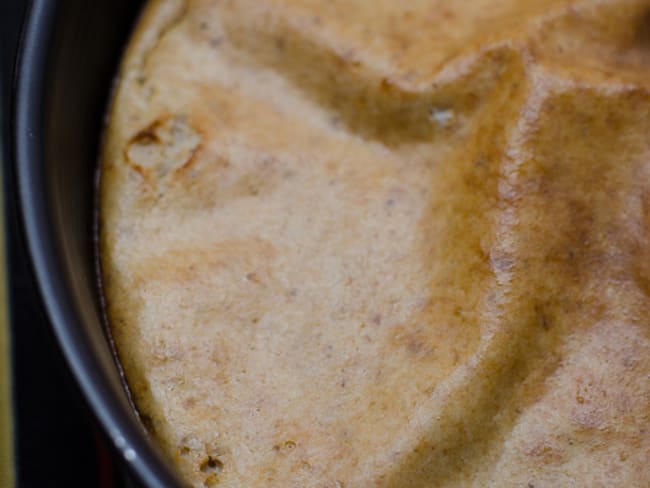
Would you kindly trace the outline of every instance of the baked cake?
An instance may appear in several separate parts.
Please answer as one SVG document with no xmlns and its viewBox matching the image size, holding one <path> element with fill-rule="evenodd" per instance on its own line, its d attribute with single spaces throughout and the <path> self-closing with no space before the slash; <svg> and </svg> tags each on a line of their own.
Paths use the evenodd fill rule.
<svg viewBox="0 0 650 488">
<path fill-rule="evenodd" d="M 432 487 L 650 487 L 650 3 L 638 0 L 155 0 L 148 3 L 125 54 L 109 116 L 102 160 L 100 250 L 108 316 L 120 359 L 141 418 L 188 483 L 197 487 L 427 488 Z"/>
</svg>

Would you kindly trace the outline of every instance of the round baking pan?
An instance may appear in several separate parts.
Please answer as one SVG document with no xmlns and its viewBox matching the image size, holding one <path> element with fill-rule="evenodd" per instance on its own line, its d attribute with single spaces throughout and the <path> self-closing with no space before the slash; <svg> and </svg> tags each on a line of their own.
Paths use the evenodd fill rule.
<svg viewBox="0 0 650 488">
<path fill-rule="evenodd" d="M 34 0 L 30 4 L 20 49 L 14 91 L 13 135 L 16 179 L 24 229 L 38 284 L 54 331 L 64 355 L 91 408 L 130 468 L 147 487 L 172 487 L 181 485 L 173 470 L 137 418 L 105 328 L 95 262 L 93 223 L 95 208 L 95 179 L 103 119 L 122 51 L 143 2 L 133 0 Z"/>
</svg>

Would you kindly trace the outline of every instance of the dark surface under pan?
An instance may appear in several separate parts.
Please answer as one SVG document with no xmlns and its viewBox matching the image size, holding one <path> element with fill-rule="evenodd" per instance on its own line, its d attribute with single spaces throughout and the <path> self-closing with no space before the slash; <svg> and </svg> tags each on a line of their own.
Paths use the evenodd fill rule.
<svg viewBox="0 0 650 488">
<path fill-rule="evenodd" d="M 174 487 L 180 484 L 168 462 L 150 439 L 134 414 L 104 328 L 96 271 L 93 240 L 94 184 L 102 123 L 112 84 L 124 46 L 142 3 L 132 0 L 33 0 L 31 4 L 20 50 L 15 84 L 13 133 L 15 168 L 23 225 L 34 270 L 53 329 L 74 376 L 97 418 L 130 467 L 147 486 Z"/>
</svg>

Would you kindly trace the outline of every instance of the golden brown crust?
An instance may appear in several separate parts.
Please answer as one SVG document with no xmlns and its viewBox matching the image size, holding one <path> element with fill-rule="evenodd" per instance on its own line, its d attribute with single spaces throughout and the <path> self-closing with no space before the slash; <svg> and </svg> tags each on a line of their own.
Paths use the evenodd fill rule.
<svg viewBox="0 0 650 488">
<path fill-rule="evenodd" d="M 119 353 L 139 410 L 185 478 L 195 486 L 361 487 L 648 486 L 650 446 L 650 131 L 650 55 L 648 3 L 640 0 L 527 1 L 353 0 L 160 0 L 150 3 L 124 61 L 110 119 L 102 166 L 100 245 L 109 316 Z"/>
</svg>

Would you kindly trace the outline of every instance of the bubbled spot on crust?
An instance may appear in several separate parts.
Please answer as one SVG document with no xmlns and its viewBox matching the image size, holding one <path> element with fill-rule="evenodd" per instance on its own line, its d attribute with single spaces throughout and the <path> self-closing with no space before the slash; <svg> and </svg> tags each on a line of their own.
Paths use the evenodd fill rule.
<svg viewBox="0 0 650 488">
<path fill-rule="evenodd" d="M 201 462 L 199 468 L 200 472 L 207 475 L 204 481 L 204 486 L 209 487 L 216 486 L 219 482 L 219 474 L 223 471 L 224 465 L 222 461 L 218 457 L 208 456 Z"/>
<path fill-rule="evenodd" d="M 211 487 L 218 486 L 223 480 L 223 473 L 226 467 L 225 458 L 227 455 L 225 451 L 211 442 L 204 442 L 192 435 L 184 437 L 176 449 L 178 455 L 182 457 L 190 459 L 191 470 L 197 475 L 205 487 Z"/>
<path fill-rule="evenodd" d="M 193 159 L 202 142 L 202 137 L 199 131 L 192 126 L 185 115 L 170 115 L 160 117 L 132 137 L 127 144 L 125 152 L 125 162 L 134 170 L 141 174 L 145 180 L 154 185 L 167 179 L 169 175 L 189 165 Z"/>
</svg>

